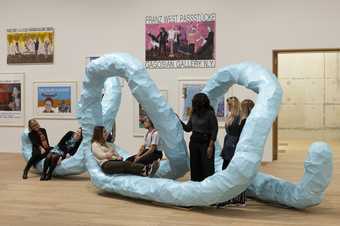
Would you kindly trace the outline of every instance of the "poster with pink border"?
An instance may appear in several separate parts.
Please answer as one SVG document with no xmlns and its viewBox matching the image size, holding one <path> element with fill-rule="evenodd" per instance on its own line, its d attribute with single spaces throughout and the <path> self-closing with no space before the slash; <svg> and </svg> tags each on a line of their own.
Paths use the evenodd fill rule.
<svg viewBox="0 0 340 226">
<path fill-rule="evenodd" d="M 216 64 L 215 40 L 216 26 L 216 13 L 198 13 L 196 14 L 170 15 L 166 16 L 145 16 L 145 66 L 149 69 L 161 69 L 184 68 L 214 68 Z"/>
</svg>

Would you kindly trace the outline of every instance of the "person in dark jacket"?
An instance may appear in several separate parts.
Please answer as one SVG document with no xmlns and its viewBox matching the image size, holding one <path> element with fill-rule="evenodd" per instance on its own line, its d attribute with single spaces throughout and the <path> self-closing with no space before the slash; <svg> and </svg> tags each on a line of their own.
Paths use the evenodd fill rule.
<svg viewBox="0 0 340 226">
<path fill-rule="evenodd" d="M 63 137 L 55 148 L 51 150 L 51 151 L 47 156 L 45 160 L 42 174 L 40 180 L 50 180 L 52 176 L 52 174 L 54 170 L 58 164 L 58 162 L 75 154 L 77 151 L 81 143 L 82 139 L 82 130 L 80 127 L 78 130 L 74 132 L 72 131 L 68 131 Z"/>
<path fill-rule="evenodd" d="M 32 155 L 28 162 L 27 163 L 25 168 L 24 169 L 22 178 L 27 180 L 28 176 L 28 172 L 30 168 L 34 165 L 35 166 L 36 164 L 47 156 L 52 147 L 50 147 L 46 130 L 43 128 L 41 128 L 37 120 L 31 118 L 28 122 L 29 133 L 28 135 L 30 140 L 32 144 Z"/>
<path fill-rule="evenodd" d="M 210 176 L 214 174 L 215 170 L 214 165 L 214 151 L 215 153 L 214 143 L 216 139 L 218 131 L 218 123 L 213 109 L 210 105 L 210 101 L 206 94 L 202 93 L 198 93 L 193 97 L 192 102 L 192 113 L 187 124 L 186 124 L 181 121 L 183 128 L 186 132 L 192 132 L 189 143 L 190 157 L 191 179 L 193 181 L 201 181 Z"/>
</svg>

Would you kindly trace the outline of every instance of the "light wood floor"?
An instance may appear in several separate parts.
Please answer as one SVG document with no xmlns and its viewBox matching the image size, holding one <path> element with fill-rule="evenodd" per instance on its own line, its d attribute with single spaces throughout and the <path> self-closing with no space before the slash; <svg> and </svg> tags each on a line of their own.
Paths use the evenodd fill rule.
<svg viewBox="0 0 340 226">
<path fill-rule="evenodd" d="M 311 226 L 340 225 L 340 173 L 339 169 L 340 153 L 340 143 L 333 142 L 332 146 L 334 154 L 334 172 L 333 181 L 327 191 L 323 202 L 318 206 L 301 211 L 279 207 L 250 200 L 245 208 L 228 207 L 224 209 L 204 208 L 195 208 L 191 210 L 178 209 L 170 207 L 159 206 L 149 202 L 125 198 L 101 192 L 94 188 L 86 175 L 56 179 L 42 183 L 37 175 L 29 174 L 29 180 L 22 180 L 21 175 L 24 162 L 19 154 L 0 154 L 0 226 L 29 225 L 35 226 L 44 225 L 56 225 L 60 226 L 79 225 L 129 225 L 133 226 L 142 225 L 148 226 L 165 225 L 200 225 L 204 226 L 211 225 L 250 225 L 254 226 L 261 225 L 305 225 Z M 281 143 L 279 156 L 279 160 L 273 163 L 264 164 L 261 170 L 274 175 L 297 182 L 303 173 L 303 163 L 309 142 L 305 141 L 290 141 Z"/>
</svg>

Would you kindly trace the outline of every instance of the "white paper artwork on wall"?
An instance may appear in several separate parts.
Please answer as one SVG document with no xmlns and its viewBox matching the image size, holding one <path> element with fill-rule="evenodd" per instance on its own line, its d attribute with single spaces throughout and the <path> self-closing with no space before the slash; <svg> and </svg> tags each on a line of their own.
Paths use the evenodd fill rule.
<svg viewBox="0 0 340 226">
<path fill-rule="evenodd" d="M 24 126 L 25 119 L 24 95 L 24 73 L 0 73 L 0 126 Z"/>
</svg>

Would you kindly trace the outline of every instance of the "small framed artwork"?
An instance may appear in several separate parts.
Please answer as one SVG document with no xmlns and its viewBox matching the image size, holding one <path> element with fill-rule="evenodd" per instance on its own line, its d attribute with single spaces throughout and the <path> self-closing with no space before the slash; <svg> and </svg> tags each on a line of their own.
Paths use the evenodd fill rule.
<svg viewBox="0 0 340 226">
<path fill-rule="evenodd" d="M 7 64 L 49 64 L 53 63 L 54 59 L 54 28 L 50 27 L 42 27 L 38 28 L 21 28 L 19 29 L 15 28 L 11 29 L 7 29 Z"/>
<path fill-rule="evenodd" d="M 94 56 L 89 56 L 85 58 L 85 66 L 86 68 L 87 64 L 94 60 L 95 60 L 101 57 L 96 55 Z M 124 79 L 120 77 L 116 77 L 119 79 L 120 85 L 122 88 L 124 85 Z"/>
<path fill-rule="evenodd" d="M 142 137 L 145 135 L 146 131 L 144 127 L 143 121 L 146 115 L 146 112 L 144 111 L 142 106 L 135 100 L 134 99 L 133 110 L 133 135 L 136 137 Z M 164 97 L 166 102 L 168 101 L 168 91 L 166 90 L 160 90 L 161 95 Z"/>
<path fill-rule="evenodd" d="M 34 116 L 38 118 L 53 118 L 57 119 L 59 118 L 63 119 L 66 118 L 74 119 L 75 117 L 77 96 L 78 96 L 77 86 L 77 82 L 73 81 L 67 82 L 34 82 L 33 85 L 34 92 L 33 111 Z"/>
<path fill-rule="evenodd" d="M 179 101 L 179 115 L 182 121 L 186 122 L 189 120 L 192 110 L 192 99 L 194 95 L 202 91 L 206 84 L 208 79 L 202 78 L 203 79 L 184 78 L 183 79 L 179 79 L 179 94 L 180 92 Z M 223 127 L 224 125 L 226 113 L 227 112 L 226 97 L 229 94 L 226 94 L 219 99 L 217 108 L 216 109 L 216 116 L 218 121 L 219 127 Z"/>
<path fill-rule="evenodd" d="M 0 73 L 0 126 L 24 126 L 25 121 L 24 106 L 24 73 Z"/>
</svg>

